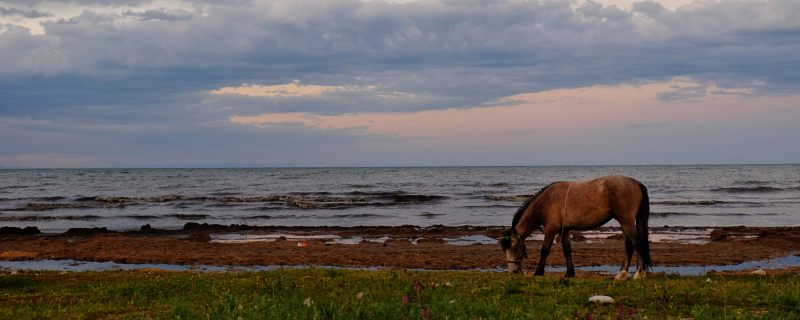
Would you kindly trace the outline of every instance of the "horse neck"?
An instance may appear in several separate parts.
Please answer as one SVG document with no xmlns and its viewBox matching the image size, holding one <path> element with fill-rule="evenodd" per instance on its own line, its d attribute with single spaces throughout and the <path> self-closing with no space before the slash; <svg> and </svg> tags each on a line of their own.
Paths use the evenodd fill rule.
<svg viewBox="0 0 800 320">
<path fill-rule="evenodd" d="M 536 201 L 535 201 L 529 205 L 515 227 L 515 230 L 519 236 L 523 239 L 527 238 L 534 231 L 539 227 L 539 216 L 541 212 L 540 210 L 536 210 Z"/>
</svg>

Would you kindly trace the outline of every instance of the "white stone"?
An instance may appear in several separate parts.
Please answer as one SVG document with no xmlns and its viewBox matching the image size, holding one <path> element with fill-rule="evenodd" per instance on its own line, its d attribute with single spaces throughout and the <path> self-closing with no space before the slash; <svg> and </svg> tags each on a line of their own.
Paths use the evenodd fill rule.
<svg viewBox="0 0 800 320">
<path fill-rule="evenodd" d="M 613 304 L 615 300 L 611 297 L 603 295 L 594 295 L 587 300 L 591 302 L 602 304 Z"/>
</svg>

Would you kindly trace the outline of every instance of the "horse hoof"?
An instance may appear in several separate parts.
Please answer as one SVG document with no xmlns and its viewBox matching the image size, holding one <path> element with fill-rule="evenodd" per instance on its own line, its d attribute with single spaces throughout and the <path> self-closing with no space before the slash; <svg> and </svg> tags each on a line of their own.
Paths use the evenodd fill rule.
<svg viewBox="0 0 800 320">
<path fill-rule="evenodd" d="M 633 279 L 635 280 L 640 279 L 644 279 L 646 277 L 646 273 L 644 272 L 640 272 L 638 271 L 634 274 Z"/>
<path fill-rule="evenodd" d="M 621 271 L 615 276 L 614 280 L 619 281 L 626 280 L 628 279 L 628 275 L 627 271 Z"/>
</svg>

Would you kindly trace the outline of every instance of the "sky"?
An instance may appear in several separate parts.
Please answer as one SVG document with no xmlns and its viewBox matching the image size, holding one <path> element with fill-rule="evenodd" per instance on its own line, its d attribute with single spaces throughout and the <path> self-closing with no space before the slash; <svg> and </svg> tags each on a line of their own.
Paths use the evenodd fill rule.
<svg viewBox="0 0 800 320">
<path fill-rule="evenodd" d="M 0 0 L 0 168 L 330 166 L 577 165 L 800 163 L 800 0 L 602 0 L 416 0 L 272 0 L 169 0 Z"/>
</svg>

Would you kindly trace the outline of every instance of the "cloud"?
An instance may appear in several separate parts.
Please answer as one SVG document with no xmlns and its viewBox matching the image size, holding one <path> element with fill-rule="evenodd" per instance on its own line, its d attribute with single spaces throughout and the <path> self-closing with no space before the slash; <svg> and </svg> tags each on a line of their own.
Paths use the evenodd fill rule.
<svg viewBox="0 0 800 320">
<path fill-rule="evenodd" d="M 702 104 L 711 109 L 730 103 L 727 113 L 743 112 L 749 108 L 741 106 L 741 97 L 750 95 L 752 88 L 720 88 L 714 83 L 706 83 L 686 78 L 676 78 L 665 82 L 657 82 L 637 85 L 597 86 L 572 89 L 561 89 L 515 95 L 501 98 L 494 104 L 469 108 L 457 108 L 399 113 L 395 112 L 373 112 L 338 114 L 326 114 L 302 112 L 267 113 L 250 116 L 232 116 L 228 119 L 232 124 L 257 126 L 263 128 L 291 125 L 326 130 L 347 130 L 355 134 L 379 135 L 403 138 L 417 138 L 422 137 L 455 143 L 521 143 L 503 136 L 511 132 L 517 135 L 521 132 L 554 132 L 565 126 L 570 127 L 572 132 L 583 132 L 600 128 L 635 129 L 646 129 L 694 121 L 696 111 L 693 105 Z M 767 100 L 786 104 L 785 100 L 756 99 L 758 105 L 768 105 Z M 726 120 L 725 116 L 714 116 L 713 112 L 708 112 L 702 119 L 712 116 Z M 535 118 L 537 125 L 532 128 L 531 123 Z M 650 119 L 660 119 L 656 123 Z"/>
<path fill-rule="evenodd" d="M 581 86 L 596 83 L 615 83 L 678 76 L 696 76 L 757 79 L 772 83 L 799 83 L 797 73 L 772 71 L 797 66 L 797 41 L 785 41 L 798 35 L 800 4 L 785 1 L 705 2 L 674 11 L 657 9 L 658 4 L 638 3 L 629 11 L 590 2 L 572 4 L 567 1 L 452 2 L 427 0 L 407 3 L 340 1 L 256 1 L 240 6 L 194 3 L 196 12 L 163 9 L 127 10 L 119 14 L 87 10 L 77 17 L 44 23 L 46 35 L 11 35 L 0 38 L 4 63 L 11 67 L 0 72 L 8 75 L 104 75 L 112 71 L 128 77 L 190 69 L 217 87 L 259 82 L 263 79 L 346 85 L 367 77 L 377 84 L 389 83 L 398 92 L 427 92 L 443 97 L 456 90 L 458 95 L 471 94 L 488 101 L 515 91 L 544 90 L 562 86 Z M 414 74 L 425 73 L 425 89 L 413 82 Z M 472 77 L 488 78 L 496 83 L 469 83 Z"/>
<path fill-rule="evenodd" d="M 151 20 L 167 20 L 176 21 L 185 20 L 189 20 L 194 16 L 191 12 L 184 10 L 169 10 L 162 8 L 157 9 L 147 10 L 140 12 L 129 10 L 123 13 L 123 15 L 131 17 L 137 17 L 141 19 L 146 21 Z"/>
<path fill-rule="evenodd" d="M 358 1 L 354 0 L 126 1 L 101 0 L 57 2 L 44 1 L 2 1 L 1 8 L 16 8 L 13 16 L 0 16 L 0 118 L 50 122 L 46 125 L 7 126 L 3 135 L 26 141 L 24 145 L 3 144 L 3 148 L 22 154 L 58 154 L 79 158 L 84 154 L 111 162 L 100 149 L 120 151 L 120 145 L 130 145 L 147 162 L 146 156 L 161 157 L 159 161 L 173 163 L 204 157 L 221 161 L 270 159 L 276 163 L 296 162 L 301 156 L 324 158 L 322 141 L 341 144 L 352 154 L 369 153 L 354 146 L 367 144 L 386 153 L 385 159 L 409 159 L 426 155 L 408 141 L 425 141 L 429 154 L 438 154 L 435 142 L 470 135 L 467 129 L 474 125 L 496 136 L 508 131 L 519 139 L 544 134 L 537 128 L 549 125 L 520 120 L 545 118 L 539 113 L 500 117 L 513 124 L 506 128 L 490 128 L 478 120 L 490 121 L 495 114 L 527 109 L 535 104 L 560 108 L 544 99 L 549 97 L 569 106 L 576 102 L 554 94 L 562 91 L 609 87 L 645 87 L 658 82 L 671 84 L 651 93 L 656 105 L 673 113 L 677 104 L 689 110 L 712 110 L 728 114 L 708 99 L 739 103 L 772 97 L 793 97 L 800 85 L 800 2 L 783 0 L 664 2 L 555 0 L 551 1 Z M 677 123 L 639 118 L 612 124 L 596 135 L 615 139 L 610 132 L 648 128 L 666 135 Z M 596 114 L 590 109 L 565 109 L 563 114 L 548 109 L 551 124 Z M 306 154 L 278 158 L 285 140 L 309 144 Z M 465 144 L 449 155 L 490 159 Z M 226 152 L 203 151 L 203 139 L 213 142 Z M 452 133 L 446 134 L 427 119 L 440 119 Z M 416 134 L 391 122 L 417 124 Z M 254 121 L 264 115 L 281 120 L 276 124 Z M 250 124 L 232 123 L 230 119 L 251 119 Z M 772 107 L 753 103 L 753 111 Z M 668 111 L 651 115 L 672 119 Z M 532 154 L 515 151 L 518 157 L 527 159 Z M 588 99 L 580 95 L 567 95 L 573 99 Z M 38 11 L 52 16 L 34 17 Z M 665 122 L 666 126 L 645 126 Z"/>
<path fill-rule="evenodd" d="M 36 18 L 49 17 L 53 15 L 48 13 L 35 10 L 24 10 L 13 8 L 4 7 L 0 7 L 0 16 L 10 16 L 14 15 L 21 16 L 25 18 Z"/>
<path fill-rule="evenodd" d="M 669 89 L 658 94 L 658 99 L 666 101 L 701 101 L 705 98 L 710 96 L 727 95 L 747 96 L 753 94 L 758 83 L 753 83 L 751 87 L 735 87 L 729 88 L 720 86 L 714 81 L 699 82 L 686 78 L 675 78 Z"/>
<path fill-rule="evenodd" d="M 208 92 L 213 95 L 236 95 L 254 97 L 278 98 L 312 96 L 318 96 L 329 93 L 344 92 L 356 92 L 371 91 L 375 89 L 375 86 L 334 86 L 312 85 L 307 85 L 301 84 L 298 80 L 291 83 L 276 85 L 259 85 L 249 84 L 233 87 L 226 87 Z"/>
</svg>

